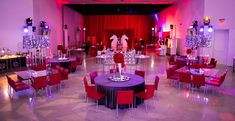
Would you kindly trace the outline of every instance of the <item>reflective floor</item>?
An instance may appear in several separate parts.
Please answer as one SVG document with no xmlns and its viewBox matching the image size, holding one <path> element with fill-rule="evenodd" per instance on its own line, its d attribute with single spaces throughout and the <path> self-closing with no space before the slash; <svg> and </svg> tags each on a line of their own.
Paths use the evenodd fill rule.
<svg viewBox="0 0 235 121">
<path fill-rule="evenodd" d="M 45 90 L 41 90 L 38 94 L 36 99 L 32 98 L 26 94 L 32 94 L 32 90 L 15 94 L 11 100 L 8 95 L 7 81 L 3 73 L 0 79 L 0 121 L 60 121 L 64 120 L 69 121 L 110 121 L 114 120 L 131 121 L 235 121 L 235 72 L 233 73 L 231 67 L 227 67 L 229 71 L 226 77 L 223 88 L 213 89 L 209 89 L 208 93 L 204 94 L 203 89 L 194 89 L 193 91 L 189 91 L 186 87 L 181 87 L 180 89 L 176 86 L 172 85 L 172 80 L 166 79 L 166 69 L 169 65 L 166 56 L 157 56 L 153 53 L 150 53 L 151 57 L 149 60 L 142 61 L 137 65 L 128 65 L 126 71 L 133 74 L 136 69 L 146 71 L 146 83 L 153 83 L 154 79 L 157 74 L 160 78 L 159 89 L 155 94 L 155 98 L 145 101 L 148 105 L 148 112 L 146 113 L 144 104 L 140 105 L 132 111 L 127 109 L 123 110 L 119 110 L 119 118 L 116 117 L 116 111 L 108 108 L 100 104 L 97 111 L 95 101 L 89 100 L 87 103 L 84 97 L 84 90 L 82 78 L 92 71 L 98 71 L 99 74 L 108 73 L 110 67 L 99 64 L 96 64 L 96 59 L 90 57 L 85 60 L 83 66 L 78 67 L 76 72 L 69 75 L 69 80 L 67 80 L 65 84 L 59 92 L 56 88 L 52 88 L 52 95 L 48 96 L 46 95 Z M 217 68 L 223 71 L 226 67 L 220 64 Z M 11 76 L 15 76 L 12 72 Z"/>
</svg>

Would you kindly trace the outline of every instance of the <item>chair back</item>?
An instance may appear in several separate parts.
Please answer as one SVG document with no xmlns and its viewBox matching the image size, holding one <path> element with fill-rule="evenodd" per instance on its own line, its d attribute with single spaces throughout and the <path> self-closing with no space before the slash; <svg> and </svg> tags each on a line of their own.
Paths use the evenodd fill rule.
<svg viewBox="0 0 235 121">
<path fill-rule="evenodd" d="M 124 91 L 118 91 L 117 94 L 116 104 L 133 104 L 134 91 L 132 90 L 124 90 L 126 91 L 122 90 Z"/>
<path fill-rule="evenodd" d="M 76 59 L 78 65 L 82 65 L 83 62 L 83 58 L 79 55 L 78 56 L 77 54 Z"/>
<path fill-rule="evenodd" d="M 6 74 L 7 80 L 9 85 L 13 88 L 15 87 L 15 83 L 12 78 L 7 75 Z"/>
<path fill-rule="evenodd" d="M 97 71 L 93 71 L 95 72 L 91 72 L 90 75 L 91 84 L 94 84 L 94 80 L 96 76 L 97 78 L 98 74 Z"/>
<path fill-rule="evenodd" d="M 160 78 L 157 76 L 156 75 L 154 84 L 155 86 L 155 90 L 158 90 L 158 86 Z"/>
<path fill-rule="evenodd" d="M 48 83 L 52 85 L 55 85 L 60 83 L 61 79 L 60 74 L 52 74 L 49 76 L 49 80 Z"/>
<path fill-rule="evenodd" d="M 146 95 L 145 94 L 145 99 L 148 99 L 154 96 L 154 93 L 155 85 L 145 85 Z"/>
<path fill-rule="evenodd" d="M 89 88 L 87 80 L 87 79 L 84 75 L 83 81 L 86 93 L 87 92 L 88 93 L 89 92 Z"/>
<path fill-rule="evenodd" d="M 175 63 L 175 56 L 170 56 L 168 59 L 170 65 L 174 65 Z"/>
<path fill-rule="evenodd" d="M 204 86 L 205 84 L 205 78 L 204 74 L 193 74 L 192 84 L 201 85 L 199 86 Z"/>
<path fill-rule="evenodd" d="M 167 74 L 167 78 L 169 78 L 172 74 L 173 76 L 174 70 L 172 68 L 169 68 L 166 70 Z"/>
<path fill-rule="evenodd" d="M 181 82 L 190 83 L 191 83 L 192 78 L 191 80 L 191 74 L 188 72 L 184 73 L 186 72 L 182 72 L 180 73 L 179 74 L 179 79 Z"/>
<path fill-rule="evenodd" d="M 32 86 L 36 89 L 43 88 L 45 88 L 47 84 L 47 77 L 45 76 L 41 76 L 43 77 L 39 77 L 33 78 L 33 82 Z"/>
<path fill-rule="evenodd" d="M 227 74 L 227 69 L 221 77 L 220 77 L 219 81 L 219 85 L 223 84 L 224 81 Z"/>
<path fill-rule="evenodd" d="M 70 64 L 70 68 L 76 68 L 78 64 L 78 62 L 76 61 L 72 61 Z"/>
<path fill-rule="evenodd" d="M 138 75 L 144 78 L 145 78 L 145 71 L 135 70 L 135 75 Z"/>
<path fill-rule="evenodd" d="M 215 58 L 211 58 L 210 63 L 210 65 L 214 65 L 216 61 Z"/>
</svg>

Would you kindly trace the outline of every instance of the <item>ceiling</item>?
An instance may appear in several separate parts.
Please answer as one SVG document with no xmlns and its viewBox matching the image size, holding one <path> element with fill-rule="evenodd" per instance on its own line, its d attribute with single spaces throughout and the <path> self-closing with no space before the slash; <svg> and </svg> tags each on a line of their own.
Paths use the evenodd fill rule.
<svg viewBox="0 0 235 121">
<path fill-rule="evenodd" d="M 60 2 L 64 4 L 172 4 L 178 1 L 179 0 L 57 0 Z"/>
<path fill-rule="evenodd" d="M 168 7 L 172 5 L 173 4 L 68 4 L 65 6 L 67 6 L 76 11 L 84 15 L 121 15 L 126 14 L 130 15 L 131 14 L 135 15 L 136 14 L 141 15 L 139 14 L 146 15 L 157 13 Z"/>
</svg>

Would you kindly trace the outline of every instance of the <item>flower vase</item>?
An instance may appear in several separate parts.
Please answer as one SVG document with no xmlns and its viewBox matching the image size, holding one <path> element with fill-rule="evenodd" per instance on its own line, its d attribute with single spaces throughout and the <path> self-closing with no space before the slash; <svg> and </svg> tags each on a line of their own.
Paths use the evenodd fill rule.
<svg viewBox="0 0 235 121">
<path fill-rule="evenodd" d="M 117 67 L 118 71 L 117 70 L 118 74 L 118 78 L 119 76 L 121 79 L 122 68 L 122 63 L 117 63 Z"/>
</svg>

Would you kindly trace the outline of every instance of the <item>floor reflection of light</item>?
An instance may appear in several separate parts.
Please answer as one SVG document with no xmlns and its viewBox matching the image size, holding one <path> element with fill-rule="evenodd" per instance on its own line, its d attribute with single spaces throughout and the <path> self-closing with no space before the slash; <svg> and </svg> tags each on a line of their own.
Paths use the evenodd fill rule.
<svg viewBox="0 0 235 121">
<path fill-rule="evenodd" d="M 190 94 L 190 91 L 188 90 L 184 90 L 184 94 L 186 95 L 186 98 L 189 98 Z"/>
<path fill-rule="evenodd" d="M 154 58 L 151 58 L 151 68 L 154 68 L 154 64 L 155 64 Z"/>
<path fill-rule="evenodd" d="M 5 89 L 4 91 L 4 95 L 7 99 L 9 97 L 8 90 L 9 89 Z"/>
</svg>

